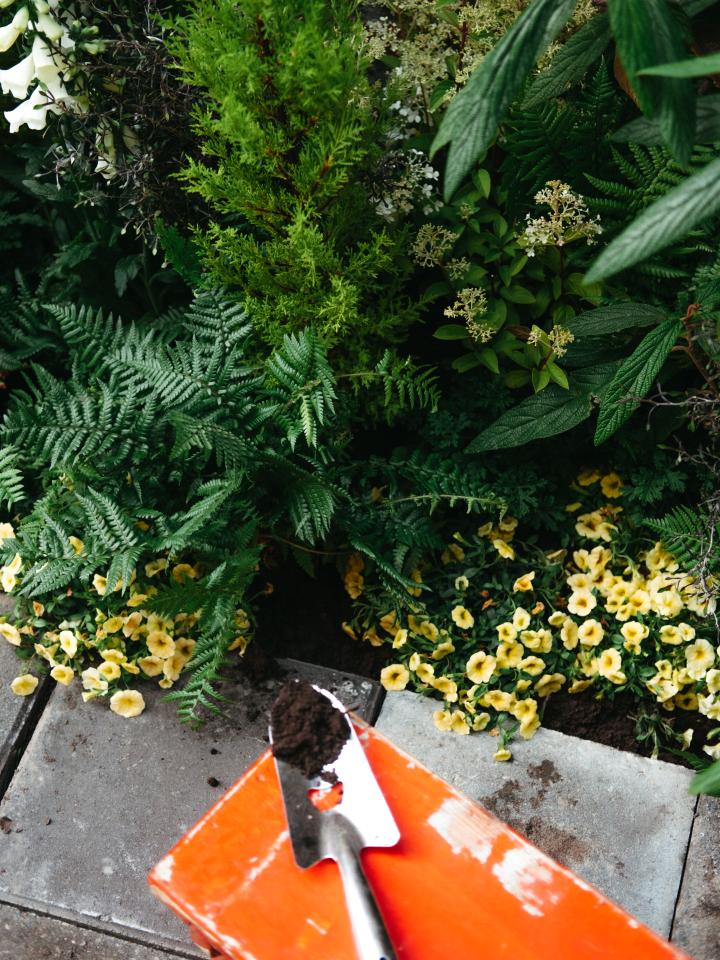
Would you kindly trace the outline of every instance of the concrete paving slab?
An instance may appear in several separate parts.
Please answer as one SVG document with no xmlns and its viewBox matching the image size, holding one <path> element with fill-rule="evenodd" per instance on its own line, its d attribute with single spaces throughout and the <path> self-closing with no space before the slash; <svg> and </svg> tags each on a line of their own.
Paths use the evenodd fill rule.
<svg viewBox="0 0 720 960">
<path fill-rule="evenodd" d="M 711 797 L 700 797 L 698 804 L 682 884 L 676 908 L 671 940 L 697 960 L 717 960 L 720 955 L 720 799 Z"/>
<path fill-rule="evenodd" d="M 161 950 L 96 930 L 82 927 L 67 921 L 0 903 L 0 960 L 185 960 L 193 954 Z"/>
<path fill-rule="evenodd" d="M 192 951 L 184 925 L 150 893 L 145 877 L 151 867 L 267 747 L 267 721 L 262 705 L 271 703 L 284 676 L 254 683 L 261 695 L 252 702 L 242 702 L 249 681 L 241 679 L 223 689 L 231 701 L 224 716 L 210 720 L 199 733 L 179 724 L 173 704 L 158 704 L 162 690 L 144 689 L 147 707 L 141 716 L 128 720 L 113 715 L 103 703 L 83 704 L 77 686 L 55 689 L 0 806 L 0 815 L 9 818 L 0 834 L 0 900 L 21 906 L 25 903 L 53 914 L 65 911 L 69 919 L 119 925 L 147 943 L 158 937 Z M 286 661 L 290 675 L 297 672 L 333 691 L 345 704 L 361 714 L 377 710 L 377 684 L 366 679 Z"/>
<path fill-rule="evenodd" d="M 376 728 L 421 762 L 516 829 L 546 853 L 567 866 L 664 937 L 669 936 L 696 801 L 687 792 L 692 773 L 677 766 L 645 758 L 548 730 L 540 730 L 530 742 L 521 740 L 513 745 L 514 760 L 507 764 L 492 760 L 497 741 L 486 735 L 464 737 L 436 730 L 430 718 L 438 703 L 406 691 L 386 696 Z"/>
</svg>

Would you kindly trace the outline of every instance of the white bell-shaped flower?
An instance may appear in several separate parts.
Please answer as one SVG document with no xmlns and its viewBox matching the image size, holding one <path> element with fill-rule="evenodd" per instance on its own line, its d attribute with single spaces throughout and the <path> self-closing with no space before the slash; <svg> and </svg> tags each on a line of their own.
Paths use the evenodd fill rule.
<svg viewBox="0 0 720 960">
<path fill-rule="evenodd" d="M 4 70 L 0 70 L 0 85 L 4 94 L 10 94 L 18 100 L 22 100 L 27 97 L 29 88 L 35 78 L 35 63 L 31 53 L 11 68 Z"/>
<path fill-rule="evenodd" d="M 22 7 L 15 15 L 9 24 L 0 28 L 0 52 L 4 52 L 10 49 L 19 37 L 27 28 L 29 21 L 29 13 L 26 7 Z"/>
<path fill-rule="evenodd" d="M 38 80 L 47 88 L 53 99 L 57 100 L 68 97 L 62 78 L 68 71 L 68 66 L 61 56 L 54 53 L 40 36 L 36 36 L 34 40 L 31 55 L 33 59 L 35 74 Z"/>
<path fill-rule="evenodd" d="M 55 103 L 49 101 L 45 92 L 38 87 L 33 92 L 29 98 L 12 110 L 3 113 L 9 125 L 9 133 L 17 133 L 19 128 L 24 125 L 33 130 L 39 130 L 43 129 L 47 121 L 48 112 L 56 113 L 60 111 L 60 107 Z"/>
<path fill-rule="evenodd" d="M 59 21 L 48 13 L 42 13 L 37 16 L 37 30 L 51 41 L 57 41 L 61 39 L 65 33 L 65 29 Z"/>
</svg>

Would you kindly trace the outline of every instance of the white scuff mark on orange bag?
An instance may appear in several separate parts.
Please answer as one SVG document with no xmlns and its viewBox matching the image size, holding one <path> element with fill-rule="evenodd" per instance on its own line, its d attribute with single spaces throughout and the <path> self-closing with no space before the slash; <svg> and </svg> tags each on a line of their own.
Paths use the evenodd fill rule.
<svg viewBox="0 0 720 960">
<path fill-rule="evenodd" d="M 289 837 L 289 832 L 286 830 L 280 833 L 262 860 L 248 872 L 241 888 L 241 893 L 245 894 L 254 882 L 271 864 L 275 859 L 281 848 Z"/>
<path fill-rule="evenodd" d="M 504 834 L 504 828 L 500 823 L 482 812 L 468 801 L 455 797 L 449 797 L 428 819 L 428 823 L 448 844 L 455 855 L 465 851 L 481 863 L 485 863 L 492 852 L 495 839 Z"/>
<path fill-rule="evenodd" d="M 539 917 L 543 916 L 543 908 L 550 904 L 556 903 L 559 897 L 552 887 L 555 875 L 545 856 L 530 845 L 523 845 L 508 851 L 500 862 L 492 866 L 492 873 L 498 878 L 504 889 L 521 903 L 523 910 L 533 916 Z"/>
</svg>

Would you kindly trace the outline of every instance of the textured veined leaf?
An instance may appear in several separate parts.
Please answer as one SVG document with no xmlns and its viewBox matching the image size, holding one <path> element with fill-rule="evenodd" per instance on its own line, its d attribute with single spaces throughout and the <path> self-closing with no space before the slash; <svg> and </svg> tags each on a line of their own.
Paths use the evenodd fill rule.
<svg viewBox="0 0 720 960">
<path fill-rule="evenodd" d="M 511 28 L 474 71 L 465 87 L 453 100 L 444 117 L 431 149 L 432 154 L 450 142 L 444 185 L 445 200 L 450 198 L 474 163 L 489 147 L 508 108 L 519 92 L 531 68 L 570 18 L 576 6 L 576 0 L 535 0 L 517 19 Z"/>
<path fill-rule="evenodd" d="M 605 13 L 594 17 L 566 42 L 553 58 L 549 67 L 539 74 L 532 83 L 522 104 L 522 110 L 538 108 L 550 100 L 561 95 L 567 90 L 580 82 L 589 68 L 602 54 L 610 42 L 611 36 L 609 18 Z"/>
<path fill-rule="evenodd" d="M 609 244 L 592 265 L 586 276 L 586 282 L 600 281 L 648 258 L 674 241 L 688 234 L 694 227 L 720 210 L 720 159 L 716 159 L 663 196 L 649 207 Z"/>
<path fill-rule="evenodd" d="M 720 94 L 711 94 L 698 98 L 696 108 L 695 144 L 717 143 L 720 139 Z M 620 128 L 611 138 L 614 142 L 631 142 L 647 145 L 660 145 L 664 142 L 658 123 L 654 120 L 641 116 Z"/>
<path fill-rule="evenodd" d="M 665 312 L 655 306 L 627 301 L 608 305 L 581 314 L 564 324 L 574 335 L 576 339 L 608 335 L 628 328 L 643 327 L 660 323 L 665 317 Z"/>
<path fill-rule="evenodd" d="M 669 0 L 609 0 L 608 9 L 613 32 L 624 67 L 644 113 L 656 117 L 666 145 L 682 164 L 688 164 L 693 142 L 695 114 L 695 95 L 693 86 L 688 80 L 666 77 L 650 77 L 641 75 L 646 68 L 682 59 L 688 54 L 676 15 Z"/>
<path fill-rule="evenodd" d="M 670 353 L 682 328 L 681 321 L 670 317 L 645 336 L 634 352 L 621 365 L 607 389 L 600 407 L 594 442 L 598 445 L 608 439 L 629 418 L 649 389 Z"/>
</svg>

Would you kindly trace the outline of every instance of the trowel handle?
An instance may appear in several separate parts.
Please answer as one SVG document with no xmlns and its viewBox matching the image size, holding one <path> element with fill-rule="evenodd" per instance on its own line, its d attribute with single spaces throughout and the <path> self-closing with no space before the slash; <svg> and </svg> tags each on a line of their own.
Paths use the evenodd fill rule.
<svg viewBox="0 0 720 960">
<path fill-rule="evenodd" d="M 361 865 L 359 853 L 347 836 L 337 836 L 333 848 L 333 855 L 340 869 L 349 916 L 359 960 L 397 960 L 396 954 L 391 943 L 376 901 Z"/>
</svg>

